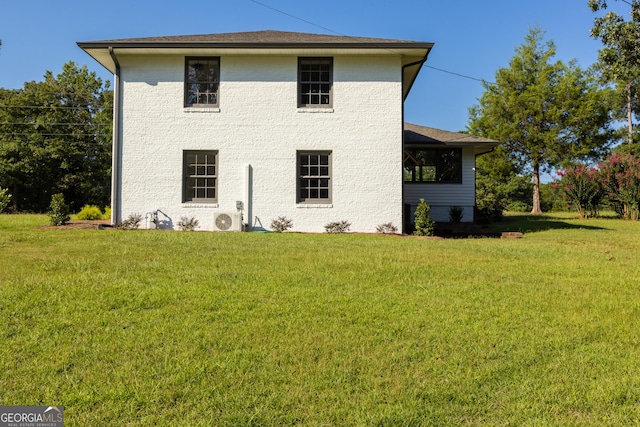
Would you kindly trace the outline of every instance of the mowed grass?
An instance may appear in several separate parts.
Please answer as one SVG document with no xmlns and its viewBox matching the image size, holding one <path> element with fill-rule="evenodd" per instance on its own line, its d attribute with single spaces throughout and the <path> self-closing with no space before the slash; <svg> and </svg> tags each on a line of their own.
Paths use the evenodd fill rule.
<svg viewBox="0 0 640 427">
<path fill-rule="evenodd" d="M 501 228 L 526 231 L 524 239 L 430 239 L 367 235 L 243 233 L 206 233 L 100 230 L 54 230 L 38 228 L 48 222 L 45 216 L 0 216 L 0 405 L 64 405 L 66 426 L 445 426 L 640 425 L 640 224 L 613 219 L 579 220 L 567 216 L 511 217 Z"/>
</svg>

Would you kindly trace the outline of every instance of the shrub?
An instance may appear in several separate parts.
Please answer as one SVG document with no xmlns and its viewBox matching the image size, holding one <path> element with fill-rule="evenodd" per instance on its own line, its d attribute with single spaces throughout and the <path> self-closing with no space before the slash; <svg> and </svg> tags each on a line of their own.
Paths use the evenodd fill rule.
<svg viewBox="0 0 640 427">
<path fill-rule="evenodd" d="M 69 213 L 69 206 L 65 203 L 63 193 L 57 193 L 52 196 L 50 205 L 49 216 L 51 225 L 58 226 L 63 225 L 70 220 Z"/>
<path fill-rule="evenodd" d="M 413 233 L 414 235 L 423 236 L 433 236 L 435 228 L 435 223 L 429 215 L 430 210 L 430 206 L 421 198 L 415 212 L 415 221 L 414 223 L 415 229 Z"/>
<path fill-rule="evenodd" d="M 376 229 L 377 233 L 386 234 L 394 234 L 398 232 L 398 228 L 390 222 L 388 223 L 382 224 L 377 226 Z"/>
<path fill-rule="evenodd" d="M 640 218 L 640 159 L 637 158 L 630 154 L 624 155 L 614 154 L 599 164 L 600 172 L 600 176 L 604 192 L 607 194 L 610 200 L 617 208 L 616 210 L 626 219 L 636 220 Z"/>
<path fill-rule="evenodd" d="M 292 228 L 293 227 L 293 223 L 291 219 L 289 219 L 285 216 L 280 216 L 277 218 L 272 220 L 271 225 L 271 227 L 274 232 L 281 233 L 286 231 Z"/>
<path fill-rule="evenodd" d="M 129 215 L 127 219 L 118 224 L 118 228 L 124 230 L 129 230 L 138 229 L 140 224 L 142 220 L 142 215 L 137 213 L 134 213 Z"/>
<path fill-rule="evenodd" d="M 325 225 L 325 229 L 327 233 L 345 233 L 349 231 L 351 225 L 348 221 L 344 220 L 339 221 L 331 222 Z"/>
<path fill-rule="evenodd" d="M 599 177 L 598 170 L 594 168 L 579 164 L 580 165 L 565 167 L 564 171 L 559 171 L 558 174 L 561 178 L 560 182 L 556 184 L 561 191 L 568 204 L 574 207 L 578 211 L 580 218 L 586 218 L 590 216 L 596 216 L 598 207 L 602 198 L 602 188 Z"/>
<path fill-rule="evenodd" d="M 108 206 L 107 205 L 104 209 L 103 214 L 103 219 L 111 219 L 112 213 L 111 208 Z"/>
<path fill-rule="evenodd" d="M 460 223 L 462 219 L 463 215 L 463 208 L 462 208 L 458 206 L 454 206 L 449 208 L 449 221 L 452 223 Z"/>
<path fill-rule="evenodd" d="M 6 189 L 0 188 L 0 213 L 1 213 L 6 209 L 10 202 L 11 196 L 8 191 L 8 189 Z"/>
<path fill-rule="evenodd" d="M 199 225 L 199 221 L 193 217 L 189 218 L 185 216 L 181 217 L 177 224 L 180 230 L 185 231 L 194 231 Z"/>
<path fill-rule="evenodd" d="M 81 210 L 76 216 L 78 220 L 99 220 L 103 218 L 103 215 L 99 207 L 94 205 L 85 205 Z"/>
</svg>

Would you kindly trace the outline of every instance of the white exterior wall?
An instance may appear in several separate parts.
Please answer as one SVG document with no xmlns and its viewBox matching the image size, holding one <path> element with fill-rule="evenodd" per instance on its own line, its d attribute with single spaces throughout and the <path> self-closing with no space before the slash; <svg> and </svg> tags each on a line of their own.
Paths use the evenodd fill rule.
<svg viewBox="0 0 640 427">
<path fill-rule="evenodd" d="M 143 215 L 159 209 L 162 228 L 175 228 L 181 217 L 196 217 L 202 230 L 213 230 L 214 212 L 236 212 L 236 201 L 245 201 L 245 221 L 256 229 L 269 229 L 272 219 L 284 215 L 293 221 L 293 231 L 323 232 L 326 223 L 348 219 L 354 232 L 374 232 L 377 225 L 390 222 L 400 228 L 402 224 L 402 91 L 400 58 L 396 56 L 333 56 L 333 112 L 320 109 L 307 111 L 297 109 L 297 78 L 298 56 L 221 56 L 219 109 L 184 109 L 184 56 L 120 56 L 122 89 L 122 181 L 120 221 L 135 213 Z M 332 204 L 318 206 L 297 204 L 297 150 L 330 150 L 332 154 Z M 182 203 L 183 175 L 183 150 L 218 150 L 218 204 Z M 252 172 L 250 201 L 246 196 L 248 164 Z"/>
<path fill-rule="evenodd" d="M 449 221 L 449 211 L 451 207 L 461 207 L 463 210 L 462 222 L 472 222 L 474 218 L 475 196 L 475 159 L 474 148 L 464 148 L 462 151 L 462 183 L 456 184 L 426 183 L 427 184 L 415 183 L 404 183 L 405 199 L 405 203 L 411 205 L 411 215 L 412 221 L 414 211 L 419 202 L 420 198 L 424 198 L 426 203 L 431 207 L 430 215 L 433 220 L 440 222 L 445 222 Z"/>
</svg>

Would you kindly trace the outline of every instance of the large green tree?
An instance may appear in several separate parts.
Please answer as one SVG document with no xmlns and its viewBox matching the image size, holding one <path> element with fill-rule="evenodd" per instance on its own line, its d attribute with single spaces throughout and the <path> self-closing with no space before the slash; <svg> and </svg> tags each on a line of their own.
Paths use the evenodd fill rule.
<svg viewBox="0 0 640 427">
<path fill-rule="evenodd" d="M 76 209 L 87 203 L 105 206 L 109 203 L 112 109 L 112 93 L 94 72 L 89 72 L 86 66 L 80 67 L 70 61 L 63 66 L 62 72 L 56 76 L 48 70 L 42 82 L 26 82 L 23 89 L 15 90 L 0 89 L 0 187 L 10 189 L 14 210 L 43 211 L 48 208 L 52 195 L 61 192 L 72 208 Z"/>
<path fill-rule="evenodd" d="M 541 213 L 540 194 L 540 173 L 574 159 L 600 156 L 607 150 L 610 139 L 607 129 L 610 121 L 608 104 L 609 92 L 599 87 L 596 78 L 576 65 L 575 61 L 565 64 L 560 61 L 552 62 L 556 50 L 553 41 L 544 41 L 544 34 L 539 28 L 532 28 L 526 36 L 523 44 L 516 48 L 516 54 L 510 61 L 508 67 L 499 69 L 495 76 L 495 83 L 485 83 L 485 90 L 478 104 L 470 109 L 469 129 L 470 133 L 501 141 L 510 159 L 524 171 L 530 172 L 533 178 L 532 214 Z"/>
<path fill-rule="evenodd" d="M 599 50 L 598 65 L 602 72 L 602 77 L 606 83 L 613 83 L 617 90 L 619 102 L 615 111 L 620 111 L 627 122 L 626 139 L 630 145 L 634 140 L 634 130 L 633 115 L 639 116 L 640 108 L 638 101 L 638 95 L 640 88 L 640 0 L 624 0 L 630 7 L 630 21 L 614 12 L 609 12 L 602 16 L 595 19 L 591 32 L 592 36 L 602 41 L 603 47 Z M 607 9 L 607 0 L 588 0 L 589 7 L 595 12 Z"/>
</svg>

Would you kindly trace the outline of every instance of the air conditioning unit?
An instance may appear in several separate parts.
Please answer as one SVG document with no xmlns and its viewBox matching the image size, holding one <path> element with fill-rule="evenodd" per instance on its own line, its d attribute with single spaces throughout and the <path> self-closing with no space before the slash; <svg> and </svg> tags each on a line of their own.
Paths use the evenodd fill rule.
<svg viewBox="0 0 640 427">
<path fill-rule="evenodd" d="M 242 231 L 243 229 L 242 216 L 240 212 L 216 212 L 214 215 L 214 231 Z"/>
</svg>

